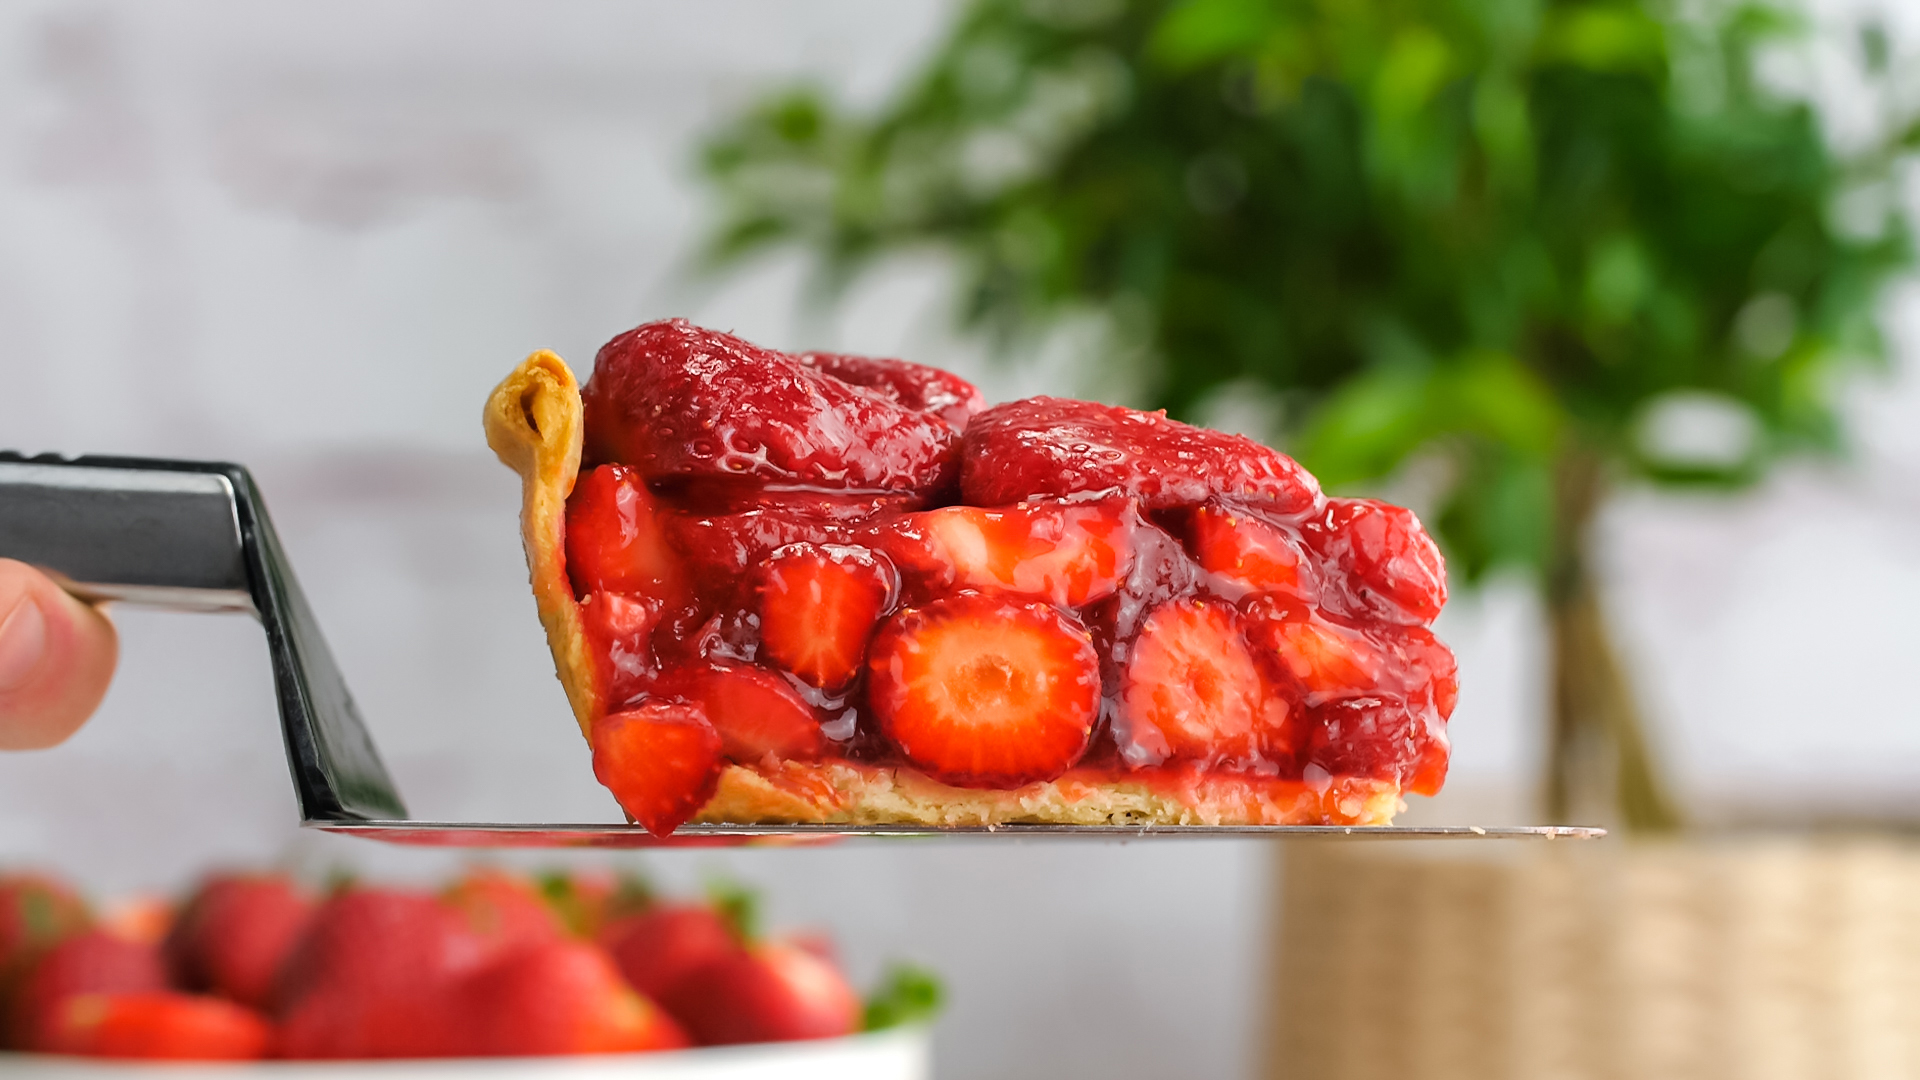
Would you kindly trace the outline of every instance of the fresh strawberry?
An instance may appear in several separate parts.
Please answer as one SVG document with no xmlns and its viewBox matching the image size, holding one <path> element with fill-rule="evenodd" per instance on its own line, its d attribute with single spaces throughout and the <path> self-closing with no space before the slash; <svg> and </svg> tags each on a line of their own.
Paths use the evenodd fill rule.
<svg viewBox="0 0 1920 1080">
<path fill-rule="evenodd" d="M 1112 594 L 1132 568 L 1138 515 L 1129 499 L 1114 499 L 1088 502 L 1043 501 L 996 509 L 959 505 L 899 518 L 876 530 L 876 541 L 924 591 L 943 593 L 957 587 L 1002 592 L 1043 599 L 1060 606 L 1078 607 Z"/>
<path fill-rule="evenodd" d="M 595 656 L 604 699 L 617 709 L 649 687 L 658 670 L 652 644 L 653 632 L 662 620 L 664 604 L 653 597 L 594 591 L 579 607 L 586 635 Z"/>
<path fill-rule="evenodd" d="M 1366 695 L 1330 701 L 1310 710 L 1307 761 L 1334 776 L 1355 775 L 1395 781 L 1416 794 L 1436 794 L 1445 778 L 1450 746 L 1443 722 L 1426 710 L 1413 710 L 1401 699 L 1383 695 Z"/>
<path fill-rule="evenodd" d="M 0 874 L 0 1021 L 4 1020 L 5 1006 L 17 982 L 44 951 L 60 941 L 86 929 L 91 922 L 87 906 L 80 896 L 66 885 L 51 878 L 27 874 Z"/>
<path fill-rule="evenodd" d="M 777 760 L 812 760 L 822 755 L 827 743 L 813 709 L 780 674 L 750 665 L 716 661 L 707 666 L 677 671 L 668 676 L 667 684 L 679 694 L 699 703 L 712 726 L 719 734 L 725 757 L 743 764 L 757 763 L 770 755 Z"/>
<path fill-rule="evenodd" d="M 957 431 L 964 429 L 972 416 L 986 408 L 986 401 L 978 389 L 959 377 L 943 370 L 895 359 L 812 352 L 797 355 L 799 362 L 850 384 L 874 390 L 907 408 L 937 414 Z"/>
<path fill-rule="evenodd" d="M 874 626 L 886 608 L 894 588 L 893 571 L 884 559 L 865 548 L 839 545 L 799 544 L 775 551 L 759 572 L 761 649 L 767 659 L 814 686 L 831 691 L 842 689 L 856 677 L 865 661 L 867 643 Z"/>
<path fill-rule="evenodd" d="M 1262 751 L 1290 750 L 1289 702 L 1269 684 L 1243 638 L 1237 612 L 1218 600 L 1182 599 L 1168 602 L 1150 613 L 1130 650 L 1121 679 L 1119 736 L 1125 760 L 1134 765 L 1157 764 L 1169 758 L 1235 764 L 1252 763 Z"/>
<path fill-rule="evenodd" d="M 158 990 L 142 992 L 92 993 L 64 997 L 50 1019 L 47 1043 L 41 1048 L 48 1052 L 115 1058 L 194 1061 L 250 1060 L 267 1056 L 274 1032 L 266 1019 L 251 1009 L 214 997 Z"/>
<path fill-rule="evenodd" d="M 452 994 L 456 981 L 485 959 L 485 943 L 467 927 L 464 917 L 429 894 L 387 889 L 351 888 L 324 902 L 283 969 L 280 981 L 281 1018 L 280 1053 L 293 1058 L 373 1058 L 431 1056 L 448 1052 L 452 1044 Z"/>
<path fill-rule="evenodd" d="M 603 465 L 579 478 L 568 500 L 565 531 L 566 566 L 577 596 L 599 591 L 642 594 L 665 598 L 676 595 L 683 579 L 681 568 L 662 531 L 656 502 L 637 471 L 622 465 Z"/>
<path fill-rule="evenodd" d="M 599 947 L 579 942 L 555 939 L 514 948 L 461 980 L 453 1003 L 457 1020 L 456 1052 L 463 1056 L 591 1054 L 628 1053 L 686 1047 L 689 1039 L 669 1016 L 626 984 L 608 956 Z"/>
<path fill-rule="evenodd" d="M 1364 614 L 1394 622 L 1431 623 L 1439 614 L 1447 598 L 1444 559 L 1411 510 L 1372 500 L 1361 499 L 1330 499 L 1320 513 L 1304 524 L 1306 541 L 1346 577 L 1344 595 L 1352 614 Z"/>
<path fill-rule="evenodd" d="M 733 928 L 712 905 L 688 903 L 658 904 L 653 909 L 610 923 L 598 938 L 629 983 L 642 994 L 664 1002 L 677 983 L 693 971 L 718 958 L 732 954 L 741 946 Z"/>
<path fill-rule="evenodd" d="M 1187 516 L 1187 548 L 1200 567 L 1250 591 L 1280 591 L 1303 596 L 1310 571 L 1304 564 L 1302 544 L 1280 526 L 1244 511 L 1237 511 L 1216 501 L 1203 505 Z"/>
<path fill-rule="evenodd" d="M 961 486 L 964 503 L 996 507 L 1038 498 L 1067 496 L 1085 491 L 1135 495 L 1150 511 L 1197 505 L 1215 495 L 1239 496 L 1260 502 L 1283 514 L 1306 513 L 1318 504 L 1318 483 L 1292 459 L 1242 437 L 1190 426 L 1167 418 L 1163 412 L 1146 412 L 1051 397 L 1037 397 L 996 406 L 976 416 L 966 429 L 962 453 Z"/>
<path fill-rule="evenodd" d="M 278 971 L 308 925 L 315 907 L 311 899 L 289 879 L 282 875 L 215 875 L 205 880 L 187 902 L 163 945 L 176 985 L 189 990 L 212 992 L 258 1010 L 270 1007 Z"/>
<path fill-rule="evenodd" d="M 627 710 L 605 716 L 592 728 L 594 774 L 632 818 L 657 837 L 666 837 L 697 812 L 714 793 L 723 761 L 723 741 L 700 704 L 653 698 Z"/>
<path fill-rule="evenodd" d="M 957 462 L 958 436 L 939 416 L 905 407 L 886 394 L 849 384 L 789 356 L 678 319 L 646 324 L 615 338 L 599 351 L 592 376 L 582 390 L 588 458 L 632 465 L 651 481 L 733 478 L 843 490 L 933 492 L 951 485 Z"/>
<path fill-rule="evenodd" d="M 1330 621 L 1296 599 L 1275 595 L 1256 595 L 1243 602 L 1249 641 L 1258 649 L 1279 660 L 1282 669 L 1312 702 L 1379 689 L 1390 674 L 1384 653 L 1362 630 Z"/>
<path fill-rule="evenodd" d="M 464 917 L 468 929 L 483 941 L 490 955 L 500 955 L 523 946 L 561 939 L 567 933 L 560 920 L 536 886 L 529 880 L 496 868 L 477 867 L 469 871 L 441 893 L 441 901 Z"/>
<path fill-rule="evenodd" d="M 663 1002 L 699 1044 L 710 1045 L 829 1038 L 851 1034 L 858 1026 L 862 1004 L 839 970 L 804 948 L 777 942 L 766 942 L 735 950 L 704 965 L 677 982 Z"/>
<path fill-rule="evenodd" d="M 1010 787 L 1058 776 L 1079 759 L 1087 745 L 1100 698 L 1098 658 L 1086 629 L 1050 605 L 965 593 L 896 614 L 875 638 L 869 652 L 869 699 L 882 731 L 907 759 L 936 778 L 957 786 Z"/>
<path fill-rule="evenodd" d="M 58 1010 L 67 999 L 84 994 L 159 991 L 167 987 L 165 963 L 156 944 L 136 942 L 97 928 L 67 938 L 43 952 L 20 983 L 11 1002 L 11 1044 L 28 1050 L 50 1050 L 59 1024 Z"/>
</svg>

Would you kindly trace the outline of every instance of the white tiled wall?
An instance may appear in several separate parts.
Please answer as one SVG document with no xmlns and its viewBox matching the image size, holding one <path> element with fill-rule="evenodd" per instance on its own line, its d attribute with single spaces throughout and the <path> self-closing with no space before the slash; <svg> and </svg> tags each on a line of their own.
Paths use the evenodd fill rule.
<svg viewBox="0 0 1920 1080">
<path fill-rule="evenodd" d="M 523 582 L 513 478 L 484 451 L 476 415 L 487 389 L 528 349 L 552 346 L 585 369 L 598 342 L 643 318 L 682 313 L 769 342 L 901 353 L 964 370 L 998 398 L 1075 386 L 1068 368 L 997 368 L 944 334 L 938 267 L 904 262 L 824 324 L 795 316 L 796 264 L 777 260 L 726 286 L 690 285 L 683 270 L 704 211 L 688 167 L 700 128 L 774 79 L 805 74 L 872 101 L 928 47 L 951 8 L 929 0 L 630 2 L 21 2 L 0 6 L 0 447 L 231 458 L 252 465 L 375 735 L 417 816 L 507 819 L 614 818 L 558 692 Z M 1253 1061 L 1268 859 L 1257 845 L 915 844 L 819 851 L 650 856 L 655 873 L 690 885 L 717 866 L 772 888 L 776 921 L 830 924 L 863 976 L 894 955 L 922 958 L 948 973 L 956 995 L 939 1050 L 944 1078 L 1238 1076 Z M 1920 599 L 1920 392 L 1905 376 L 1866 392 L 1858 472 L 1799 472 L 1738 506 L 1632 497 L 1609 522 L 1620 607 L 1662 736 L 1690 790 L 1722 799 L 1764 781 L 1789 805 L 1824 798 L 1835 774 L 1870 781 L 1883 804 L 1920 780 L 1920 711 L 1906 687 Z M 281 859 L 313 871 L 350 863 L 382 874 L 436 876 L 451 859 L 297 833 L 282 764 L 261 638 L 247 621 L 124 611 L 125 666 L 100 718 L 64 749 L 0 758 L 0 862 L 37 861 L 71 869 L 100 890 L 170 887 L 210 861 Z M 1523 589 L 1499 587 L 1457 601 L 1442 630 L 1461 648 L 1466 685 L 1456 728 L 1460 806 L 1494 806 L 1524 783 L 1535 751 L 1537 631 Z M 1905 354 L 1920 344 L 1912 303 L 1898 308 Z"/>
</svg>

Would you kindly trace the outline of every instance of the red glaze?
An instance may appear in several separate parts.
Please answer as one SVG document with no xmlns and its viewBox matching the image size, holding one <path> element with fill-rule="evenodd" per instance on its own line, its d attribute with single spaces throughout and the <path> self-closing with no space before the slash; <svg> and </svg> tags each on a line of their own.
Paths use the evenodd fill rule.
<svg viewBox="0 0 1920 1080">
<path fill-rule="evenodd" d="M 862 669 L 873 628 L 890 603 L 895 579 L 890 564 L 866 548 L 802 543 L 775 551 L 759 570 L 761 650 L 765 659 L 816 687 L 834 692 L 844 688 Z"/>
<path fill-rule="evenodd" d="M 870 655 L 870 701 L 882 731 L 907 760 L 944 782 L 971 787 L 1009 787 L 1057 777 L 1077 761 L 1086 748 L 1099 702 L 1098 656 L 1085 629 L 1049 605 L 971 594 L 961 594 L 895 615 L 875 638 Z"/>
<path fill-rule="evenodd" d="M 11 1044 L 24 1049 L 55 1052 L 63 1022 L 59 1013 L 65 1002 L 77 995 L 165 990 L 167 983 L 166 965 L 157 945 L 129 940 L 105 930 L 95 929 L 66 938 L 40 955 L 17 988 L 11 1004 Z"/>
<path fill-rule="evenodd" d="M 176 984 L 184 989 L 214 993 L 255 1009 L 268 1008 L 272 1003 L 277 973 L 307 927 L 315 907 L 313 900 L 284 875 L 218 875 L 205 880 L 185 905 L 165 941 L 164 950 Z"/>
<path fill-rule="evenodd" d="M 657 836 L 666 836 L 688 819 L 713 795 L 722 762 L 723 740 L 699 704 L 657 698 L 599 720 L 592 731 L 594 773 L 633 819 Z"/>
<path fill-rule="evenodd" d="M 140 992 L 90 993 L 63 998 L 54 1014 L 43 1051 L 112 1058 L 189 1061 L 251 1060 L 266 1057 L 273 1040 L 273 1029 L 264 1017 L 250 1009 L 218 998 L 158 990 Z"/>
<path fill-rule="evenodd" d="M 645 325 L 608 345 L 586 390 L 588 461 L 568 508 L 568 562 L 606 705 L 594 728 L 595 771 L 633 818 L 662 836 L 699 812 L 729 763 L 764 770 L 790 760 L 914 768 L 948 784 L 1005 789 L 1066 775 L 1182 785 L 1335 778 L 1395 781 L 1410 791 L 1436 791 L 1447 760 L 1445 725 L 1459 693 L 1452 654 L 1426 629 L 1445 601 L 1444 562 L 1412 513 L 1368 500 L 1327 499 L 1292 459 L 1246 440 L 1143 412 L 1042 397 L 981 410 L 976 390 L 951 376 L 895 361 L 817 354 L 794 357 L 675 322 Z"/>
<path fill-rule="evenodd" d="M 613 922 L 602 933 L 599 938 L 630 985 L 654 1000 L 667 1001 L 678 982 L 695 970 L 716 959 L 734 954 L 740 947 L 733 930 L 713 907 L 703 904 L 664 904 Z"/>
<path fill-rule="evenodd" d="M 782 942 L 766 942 L 739 949 L 705 964 L 677 982 L 663 1001 L 699 1045 L 711 1045 L 830 1038 L 850 1034 L 858 1028 L 861 1002 L 835 966 L 806 949 Z"/>
<path fill-rule="evenodd" d="M 451 1052 L 453 1041 L 453 991 L 457 981 L 486 958 L 486 943 L 468 928 L 466 918 L 431 895 L 390 889 L 352 888 L 323 903 L 280 976 L 280 1052 L 286 1057 L 339 1059 L 432 1056 Z"/>
<path fill-rule="evenodd" d="M 634 992 L 602 949 L 589 944 L 556 938 L 511 949 L 463 979 L 454 994 L 455 1053 L 462 1056 L 610 1054 L 681 1048 L 690 1044 L 678 1025 L 657 1006 Z"/>
<path fill-rule="evenodd" d="M 593 375 L 582 389 L 590 459 L 631 464 L 653 481 L 735 478 L 845 490 L 932 492 L 953 482 L 959 436 L 940 416 L 906 407 L 890 396 L 842 380 L 789 356 L 678 319 L 647 324 L 612 340 L 598 354 Z"/>
<path fill-rule="evenodd" d="M 1036 397 L 993 407 L 975 417 L 965 433 L 961 471 L 962 497 L 970 505 L 992 506 L 1092 491 L 1134 495 L 1150 510 L 1197 505 L 1212 496 L 1227 495 L 1252 499 L 1287 514 L 1309 511 L 1320 498 L 1317 481 L 1290 458 L 1242 437 L 1194 427 L 1169 419 L 1163 414 L 1050 397 Z"/>
<path fill-rule="evenodd" d="M 876 391 L 906 408 L 938 415 L 957 431 L 964 430 L 971 417 L 988 407 L 985 399 L 973 385 L 946 371 L 895 359 L 812 352 L 796 356 L 801 363 L 847 383 Z"/>
</svg>

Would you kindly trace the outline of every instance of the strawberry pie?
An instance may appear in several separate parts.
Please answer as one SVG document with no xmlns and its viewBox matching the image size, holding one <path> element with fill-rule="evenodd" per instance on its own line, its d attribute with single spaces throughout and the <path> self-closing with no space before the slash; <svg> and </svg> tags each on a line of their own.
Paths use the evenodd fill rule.
<svg viewBox="0 0 1920 1080">
<path fill-rule="evenodd" d="M 664 837 L 685 822 L 992 825 L 1387 824 L 1409 793 L 1436 793 L 1448 767 L 1446 723 L 1457 697 L 1454 658 L 1428 629 L 1446 599 L 1443 560 L 1412 512 L 1372 500 L 1328 498 L 1292 459 L 1251 441 L 1133 410 L 1043 396 L 988 408 L 976 388 L 948 373 L 895 360 L 778 352 L 677 319 L 644 325 L 607 343 L 583 387 L 555 354 L 535 353 L 496 389 L 485 412 L 489 445 L 524 479 L 523 536 L 539 613 L 597 776 L 635 822 Z"/>
</svg>

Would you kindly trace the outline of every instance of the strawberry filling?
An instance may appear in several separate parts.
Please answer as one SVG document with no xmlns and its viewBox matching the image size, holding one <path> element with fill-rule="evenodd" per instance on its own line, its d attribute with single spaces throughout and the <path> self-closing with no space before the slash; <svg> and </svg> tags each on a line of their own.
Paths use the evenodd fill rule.
<svg viewBox="0 0 1920 1080">
<path fill-rule="evenodd" d="M 836 761 L 909 770 L 953 787 L 1011 790 L 1044 781 L 1072 789 L 1103 778 L 1177 792 L 1257 792 L 1262 781 L 1292 781 L 1323 794 L 1371 781 L 1432 794 L 1444 779 L 1457 680 L 1452 654 L 1427 629 L 1447 597 L 1442 557 L 1411 512 L 1371 500 L 1327 499 L 1300 466 L 1269 448 L 1151 414 L 1047 397 L 984 409 L 977 390 L 949 374 L 897 361 L 824 354 L 789 356 L 675 321 L 640 328 L 605 348 L 586 387 L 586 462 L 567 505 L 565 553 L 603 705 L 592 731 L 595 771 L 634 820 L 663 836 L 700 811 L 731 762 L 800 791 L 811 783 L 787 766 Z"/>
</svg>

